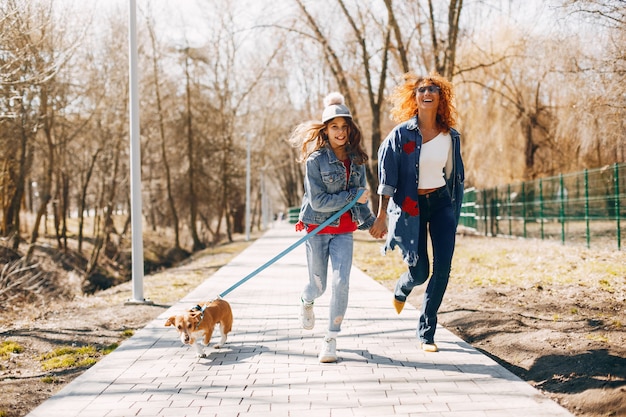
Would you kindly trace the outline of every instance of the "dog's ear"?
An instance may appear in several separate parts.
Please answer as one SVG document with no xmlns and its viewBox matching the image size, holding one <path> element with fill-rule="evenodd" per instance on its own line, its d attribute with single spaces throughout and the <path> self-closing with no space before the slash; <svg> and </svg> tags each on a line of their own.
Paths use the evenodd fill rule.
<svg viewBox="0 0 626 417">
<path fill-rule="evenodd" d="M 173 326 L 175 323 L 176 316 L 171 316 L 170 319 L 169 317 L 165 323 L 165 326 Z"/>
<path fill-rule="evenodd" d="M 202 315 L 200 312 L 193 312 L 195 313 L 190 313 L 187 317 L 187 321 L 192 324 L 195 325 L 199 322 Z"/>
</svg>

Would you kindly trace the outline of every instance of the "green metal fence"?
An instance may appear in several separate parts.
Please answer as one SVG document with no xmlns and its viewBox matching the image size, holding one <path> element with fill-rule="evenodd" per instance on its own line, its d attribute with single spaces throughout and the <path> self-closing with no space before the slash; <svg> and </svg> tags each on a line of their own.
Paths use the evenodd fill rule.
<svg viewBox="0 0 626 417">
<path fill-rule="evenodd" d="M 621 249 L 622 226 L 626 217 L 626 164 L 616 164 L 602 168 L 545 178 L 481 190 L 470 188 L 466 190 L 461 215 L 460 224 L 487 236 L 515 236 L 527 238 L 550 239 L 558 239 L 563 243 L 575 243 Z"/>
<path fill-rule="evenodd" d="M 297 207 L 289 207 L 287 211 L 287 219 L 290 224 L 296 224 L 298 221 L 299 217 L 300 207 L 299 206 Z"/>
</svg>

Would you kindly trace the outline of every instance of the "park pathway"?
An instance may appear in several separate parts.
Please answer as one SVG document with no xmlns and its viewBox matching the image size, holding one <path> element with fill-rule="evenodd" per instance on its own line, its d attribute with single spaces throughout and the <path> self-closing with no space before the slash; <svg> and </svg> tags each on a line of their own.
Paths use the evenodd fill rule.
<svg viewBox="0 0 626 417">
<path fill-rule="evenodd" d="M 317 358 L 327 325 L 329 292 L 316 302 L 317 323 L 312 331 L 303 330 L 298 322 L 299 295 L 308 277 L 303 244 L 225 297 L 231 304 L 236 319 L 228 343 L 223 349 L 211 350 L 206 359 L 197 359 L 193 349 L 182 345 L 173 329 L 164 327 L 165 318 L 214 297 L 282 251 L 303 235 L 293 232 L 293 225 L 278 222 L 267 233 L 184 298 L 59 392 L 30 413 L 28 417 L 201 416 L 270 416 L 321 417 L 325 416 L 516 417 L 566 417 L 572 414 L 444 328 L 437 330 L 438 353 L 426 353 L 419 350 L 415 332 L 419 312 L 408 304 L 399 317 L 393 309 L 391 292 L 355 268 L 351 277 L 350 303 L 338 344 L 339 363 L 320 364 Z"/>
</svg>

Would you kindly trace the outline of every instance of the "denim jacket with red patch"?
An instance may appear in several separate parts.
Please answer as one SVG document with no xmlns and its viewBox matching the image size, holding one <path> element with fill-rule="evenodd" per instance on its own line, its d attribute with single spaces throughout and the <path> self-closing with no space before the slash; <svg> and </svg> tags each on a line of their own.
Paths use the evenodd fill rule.
<svg viewBox="0 0 626 417">
<path fill-rule="evenodd" d="M 417 250 L 419 234 L 419 216 L 418 195 L 417 191 L 419 187 L 419 163 L 422 140 L 416 116 L 398 125 L 392 130 L 381 144 L 378 151 L 378 169 L 379 181 L 378 194 L 391 197 L 387 208 L 388 222 L 388 231 L 387 238 L 383 251 L 392 250 L 397 246 L 401 249 L 404 261 L 411 266 L 415 266 L 418 259 Z M 457 224 L 459 219 L 464 190 L 464 168 L 460 148 L 460 134 L 455 129 L 451 129 L 450 134 L 452 142 L 453 158 L 452 171 L 446 173 L 446 182 L 451 198 Z"/>
</svg>

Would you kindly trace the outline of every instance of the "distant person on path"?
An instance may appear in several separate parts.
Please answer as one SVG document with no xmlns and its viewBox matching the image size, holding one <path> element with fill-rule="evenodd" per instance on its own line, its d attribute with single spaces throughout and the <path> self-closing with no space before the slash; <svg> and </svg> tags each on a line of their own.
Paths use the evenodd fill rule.
<svg viewBox="0 0 626 417">
<path fill-rule="evenodd" d="M 438 352 L 435 342 L 437 314 L 447 287 L 455 244 L 455 237 L 464 190 L 464 169 L 460 149 L 460 134 L 454 129 L 456 113 L 453 103 L 453 88 L 452 83 L 434 72 L 425 77 L 407 73 L 404 77 L 404 83 L 396 88 L 390 99 L 393 106 L 391 111 L 393 119 L 399 123 L 389 134 L 380 146 L 378 153 L 380 204 L 376 220 L 369 232 L 374 238 L 382 238 L 387 235 L 384 251 L 399 247 L 409 270 L 399 277 L 395 287 L 393 304 L 398 314 L 402 311 L 407 297 L 415 286 L 425 283 L 430 276 L 430 262 L 427 251 L 428 235 L 432 243 L 433 271 L 425 291 L 417 332 L 421 349 L 427 352 Z"/>
<path fill-rule="evenodd" d="M 296 230 L 310 232 L 355 199 L 358 191 L 366 188 L 365 164 L 368 158 L 363 148 L 361 131 L 353 121 L 350 111 L 344 104 L 344 97 L 339 93 L 331 93 L 324 100 L 324 108 L 321 121 L 305 122 L 296 127 L 290 139 L 291 144 L 300 148 L 299 162 L 304 162 L 306 167 L 303 198 Z M 336 342 L 348 304 L 349 280 L 353 255 L 353 232 L 358 229 L 367 230 L 373 224 L 375 217 L 367 205 L 368 195 L 367 189 L 353 207 L 328 226 L 306 241 L 306 250 L 309 279 L 301 295 L 300 321 L 303 328 L 308 330 L 313 329 L 315 322 L 314 301 L 325 292 L 327 285 L 327 274 L 329 258 L 332 266 L 330 311 L 328 331 L 324 339 L 319 361 L 323 363 L 337 362 Z"/>
</svg>

